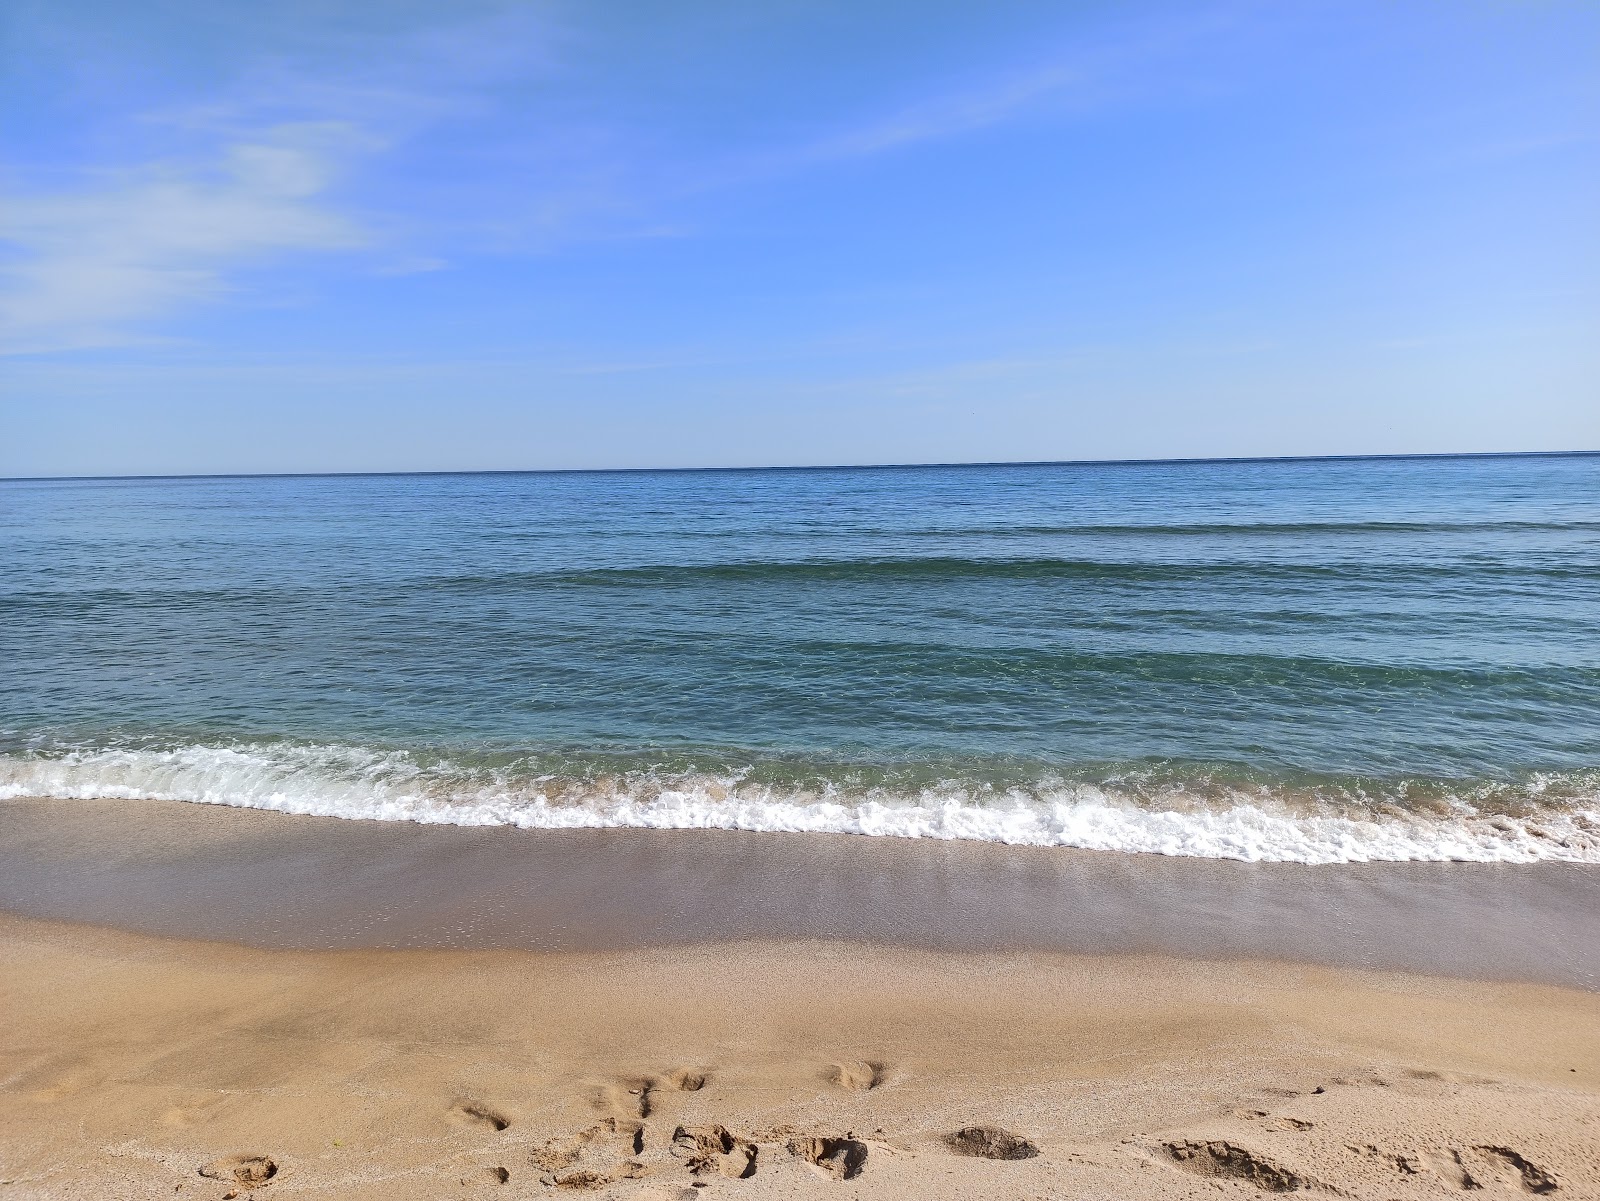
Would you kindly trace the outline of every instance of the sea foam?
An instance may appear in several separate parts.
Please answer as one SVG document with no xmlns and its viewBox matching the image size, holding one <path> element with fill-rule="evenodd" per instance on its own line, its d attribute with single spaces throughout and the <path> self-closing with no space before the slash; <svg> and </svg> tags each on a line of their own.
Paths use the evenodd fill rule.
<svg viewBox="0 0 1600 1201">
<path fill-rule="evenodd" d="M 0 796 L 172 800 L 350 819 L 545 829 L 590 828 L 704 829 L 822 833 L 976 841 L 1211 858 L 1320 864 L 1369 861 L 1600 862 L 1600 802 L 1592 793 L 1519 815 L 1491 812 L 1458 797 L 1413 814 L 1389 804 L 1370 814 L 1260 788 L 1196 796 L 1180 789 L 1136 795 L 1107 783 L 992 791 L 947 784 L 903 794 L 830 788 L 806 793 L 754 786 L 738 777 L 631 774 L 577 781 L 458 766 L 401 752 L 342 746 L 245 744 L 168 749 L 105 749 L 0 756 Z"/>
</svg>

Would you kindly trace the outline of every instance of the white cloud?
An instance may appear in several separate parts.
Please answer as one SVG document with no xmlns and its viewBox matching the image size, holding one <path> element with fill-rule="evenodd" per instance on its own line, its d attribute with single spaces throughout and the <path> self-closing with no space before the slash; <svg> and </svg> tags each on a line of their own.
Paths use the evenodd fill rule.
<svg viewBox="0 0 1600 1201">
<path fill-rule="evenodd" d="M 285 252 L 348 250 L 363 245 L 368 237 L 356 223 L 332 209 L 322 197 L 332 180 L 334 161 L 360 138 L 357 130 L 331 122 L 280 126 L 226 144 L 210 162 L 163 162 L 101 175 L 99 185 L 68 194 L 12 196 L 0 208 L 0 237 L 12 250 L 0 267 L 0 346 L 12 353 L 84 348 L 133 341 L 129 328 L 229 290 L 227 272 Z"/>
<path fill-rule="evenodd" d="M 317 27 L 292 52 L 251 51 L 220 90 L 171 105 L 127 112 L 103 121 L 102 138 L 122 122 L 131 142 L 163 144 L 161 156 L 119 167 L 85 165 L 71 187 L 17 189 L 0 195 L 0 353 L 42 353 L 148 341 L 158 322 L 242 289 L 241 270 L 287 256 L 345 251 L 394 242 L 400 224 L 394 214 L 342 212 L 333 195 L 335 176 L 356 172 L 373 152 L 394 148 L 444 122 L 481 115 L 492 107 L 492 88 L 547 64 L 549 35 L 537 13 L 496 9 L 454 24 L 344 35 Z M 446 261 L 417 247 L 383 246 L 384 257 L 364 265 L 382 275 L 438 270 Z M 242 16 L 235 41 L 250 45 L 252 27 Z"/>
<path fill-rule="evenodd" d="M 315 31 L 300 54 L 252 49 L 220 89 L 120 116 L 133 144 L 160 145 L 162 157 L 131 167 L 85 169 L 82 187 L 0 196 L 0 349 L 16 353 L 89 348 L 139 340 L 160 321 L 243 288 L 242 269 L 288 256 L 377 248 L 361 266 L 383 276 L 436 271 L 460 254 L 526 254 L 574 240 L 681 236 L 693 223 L 678 207 L 708 192 L 945 139 L 1034 115 L 1094 108 L 1166 76 L 1155 68 L 1197 30 L 1160 25 L 1159 37 L 1140 27 L 1034 60 L 1031 65 L 929 95 L 845 129 L 724 161 L 675 146 L 671 130 L 589 106 L 579 70 L 561 71 L 552 50 L 574 42 L 541 11 L 518 5 L 447 25 L 380 33 Z M 336 165 L 357 175 L 350 188 L 366 198 L 361 220 L 339 209 L 333 189 Z M 380 148 L 394 159 L 378 183 L 358 169 Z M 449 137 L 457 125 L 475 127 L 458 141 Z"/>
</svg>

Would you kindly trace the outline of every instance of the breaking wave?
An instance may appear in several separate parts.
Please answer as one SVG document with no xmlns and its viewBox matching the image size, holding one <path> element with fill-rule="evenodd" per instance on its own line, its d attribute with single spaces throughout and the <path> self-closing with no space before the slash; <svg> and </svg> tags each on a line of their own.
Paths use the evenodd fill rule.
<svg viewBox="0 0 1600 1201">
<path fill-rule="evenodd" d="M 806 832 L 981 841 L 1210 858 L 1319 864 L 1373 861 L 1600 862 L 1600 772 L 1535 775 L 1517 782 L 1270 782 L 1125 770 L 1082 779 L 1042 778 L 1024 786 L 945 779 L 912 788 L 814 776 L 803 785 L 763 780 L 758 772 L 551 770 L 534 756 L 486 765 L 462 758 L 342 745 L 241 743 L 167 748 L 86 749 L 0 755 L 0 799 L 25 796 L 185 801 L 337 818 L 531 828 L 636 828 Z"/>
</svg>

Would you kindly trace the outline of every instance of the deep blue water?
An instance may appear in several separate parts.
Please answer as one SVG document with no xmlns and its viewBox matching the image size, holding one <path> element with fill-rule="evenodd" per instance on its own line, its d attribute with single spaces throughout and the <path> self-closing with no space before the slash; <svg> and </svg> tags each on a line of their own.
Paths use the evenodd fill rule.
<svg viewBox="0 0 1600 1201">
<path fill-rule="evenodd" d="M 747 471 L 0 481 L 0 790 L 166 796 L 356 815 L 542 823 L 717 824 L 957 835 L 1285 858 L 1424 857 L 1427 839 L 1461 857 L 1600 856 L 1600 456 Z"/>
</svg>

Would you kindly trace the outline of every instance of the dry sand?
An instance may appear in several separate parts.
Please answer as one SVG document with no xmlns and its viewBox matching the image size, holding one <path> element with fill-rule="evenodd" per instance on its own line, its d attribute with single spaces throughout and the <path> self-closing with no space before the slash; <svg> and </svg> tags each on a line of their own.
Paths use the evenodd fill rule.
<svg viewBox="0 0 1600 1201">
<path fill-rule="evenodd" d="M 1296 1191 L 1377 1199 L 1534 1194 L 1600 1198 L 1600 994 L 1539 984 L 1498 984 L 1254 961 L 890 949 L 847 943 L 733 943 L 568 954 L 517 950 L 301 951 L 246 948 L 0 917 L 0 1197 L 377 1198 L 614 1196 L 618 1197 L 1205 1198 Z"/>
</svg>

